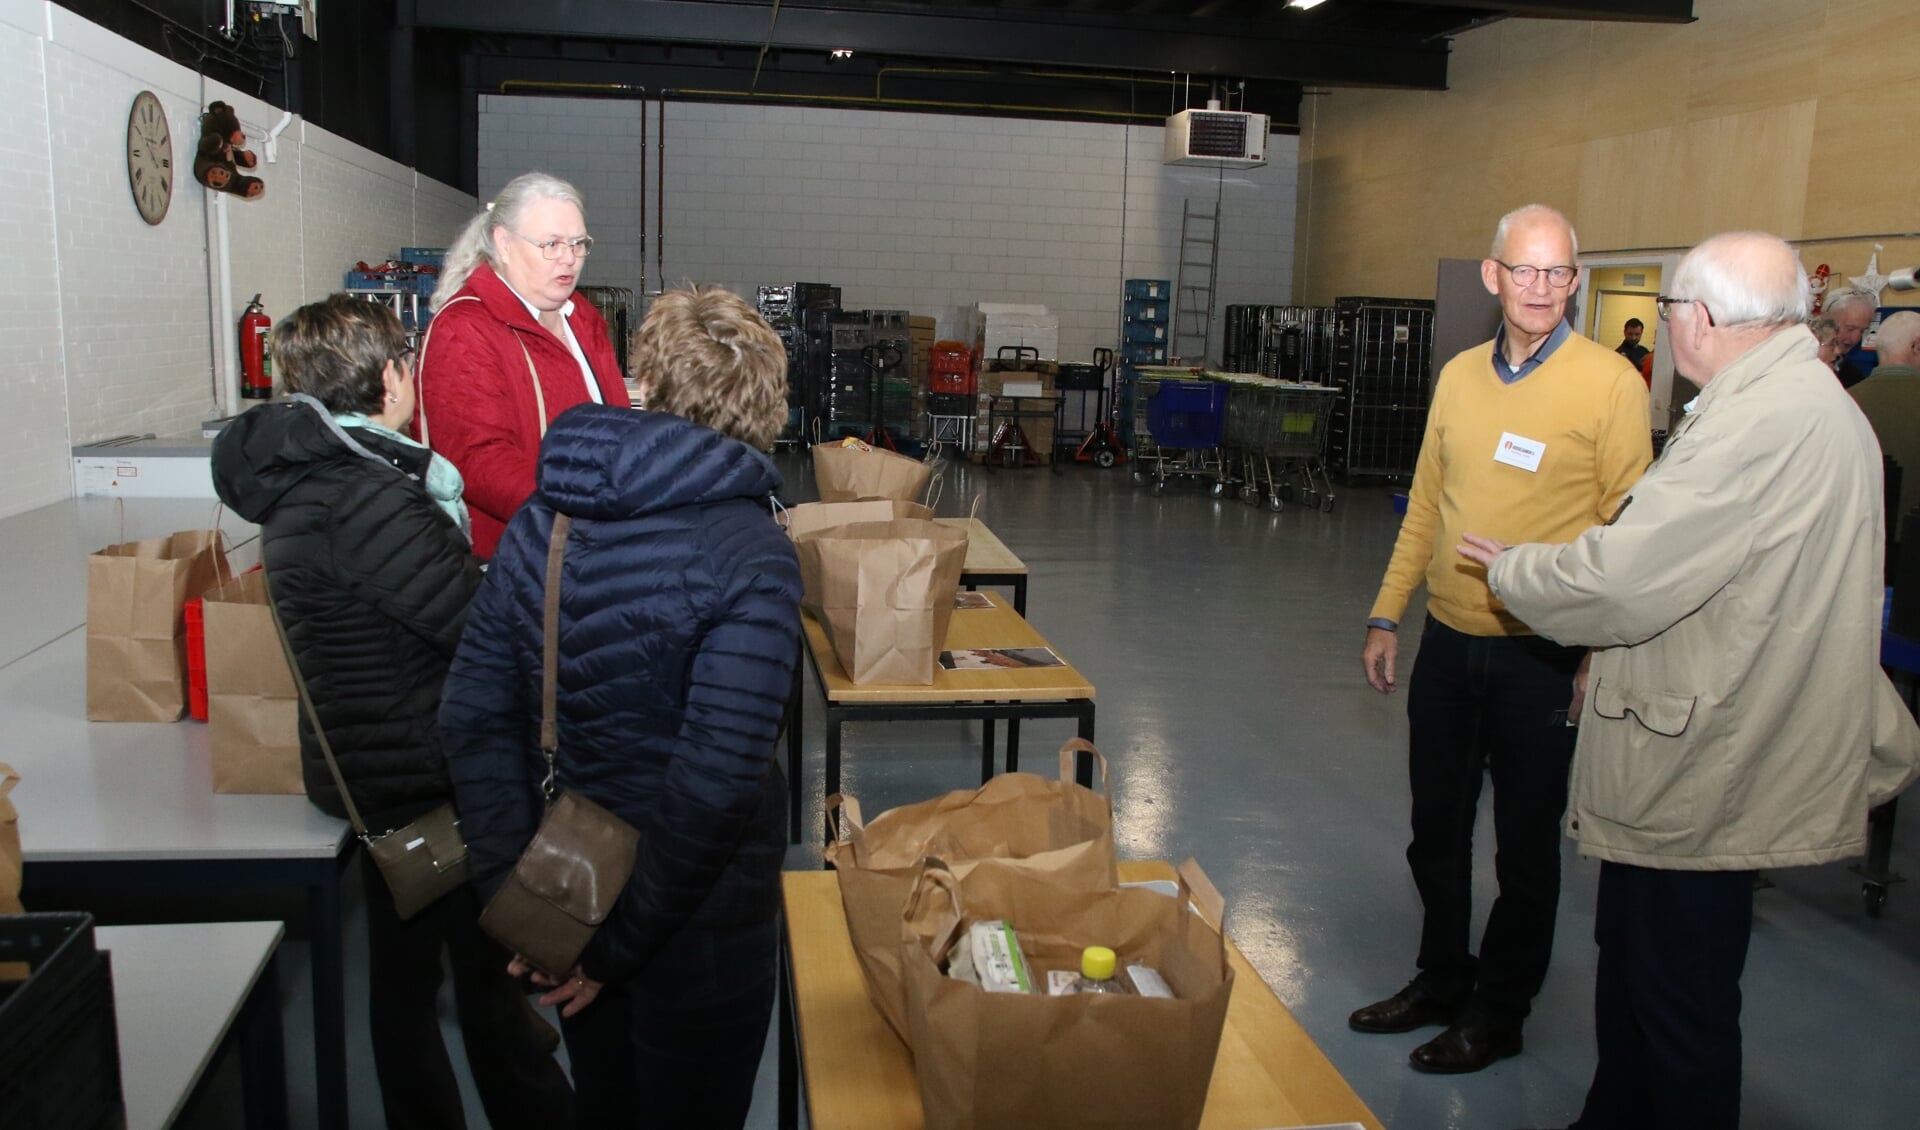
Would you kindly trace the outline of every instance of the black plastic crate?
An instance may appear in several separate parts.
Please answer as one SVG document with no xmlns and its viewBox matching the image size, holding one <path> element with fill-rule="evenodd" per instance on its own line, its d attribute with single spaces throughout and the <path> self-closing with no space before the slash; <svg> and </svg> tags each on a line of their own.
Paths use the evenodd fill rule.
<svg viewBox="0 0 1920 1130">
<path fill-rule="evenodd" d="M 92 916 L 82 913 L 0 914 L 0 963 L 24 963 L 28 971 L 25 980 L 0 980 L 0 1126 L 10 1130 L 67 1130 L 124 1127 L 125 1117 L 109 956 L 95 948 Z"/>
</svg>

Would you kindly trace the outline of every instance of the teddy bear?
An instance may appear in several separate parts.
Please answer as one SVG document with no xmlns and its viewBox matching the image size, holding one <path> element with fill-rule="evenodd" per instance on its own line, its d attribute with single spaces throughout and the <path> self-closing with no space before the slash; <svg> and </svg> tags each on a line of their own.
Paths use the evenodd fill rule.
<svg viewBox="0 0 1920 1130">
<path fill-rule="evenodd" d="M 238 169 L 253 169 L 257 164 L 257 157 L 243 147 L 246 137 L 235 110 L 223 101 L 210 102 L 202 119 L 200 140 L 193 170 L 196 180 L 210 190 L 229 192 L 247 199 L 256 199 L 264 195 L 265 185 L 259 178 L 242 174 Z"/>
</svg>

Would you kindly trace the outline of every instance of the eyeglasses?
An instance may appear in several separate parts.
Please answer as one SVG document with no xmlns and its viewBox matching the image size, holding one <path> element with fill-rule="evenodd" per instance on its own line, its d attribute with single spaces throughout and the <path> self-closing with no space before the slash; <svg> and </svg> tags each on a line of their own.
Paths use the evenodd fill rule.
<svg viewBox="0 0 1920 1130">
<path fill-rule="evenodd" d="M 1671 308 L 1676 305 L 1691 304 L 1698 305 L 1706 317 L 1709 327 L 1717 327 L 1711 309 L 1701 300 L 1660 295 L 1655 298 L 1656 307 L 1660 320 L 1664 322 L 1669 321 Z"/>
<path fill-rule="evenodd" d="M 1571 285 L 1578 273 L 1579 267 L 1564 265 L 1544 268 L 1531 265 L 1514 265 L 1495 259 L 1494 261 L 1509 272 L 1516 286 L 1528 289 L 1542 273 L 1553 288 L 1563 289 Z"/>
<path fill-rule="evenodd" d="M 562 239 L 558 238 L 541 241 L 527 237 L 510 228 L 505 228 L 512 234 L 537 248 L 545 260 L 559 260 L 563 248 L 571 250 L 577 258 L 585 258 L 591 254 L 594 239 L 590 236 L 583 236 L 570 239 Z"/>
</svg>

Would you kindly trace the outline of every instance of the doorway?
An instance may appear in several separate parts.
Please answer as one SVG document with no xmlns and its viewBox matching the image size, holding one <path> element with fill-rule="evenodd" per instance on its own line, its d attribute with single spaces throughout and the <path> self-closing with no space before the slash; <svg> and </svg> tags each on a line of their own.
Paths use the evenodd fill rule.
<svg viewBox="0 0 1920 1130">
<path fill-rule="evenodd" d="M 1661 332 L 1654 299 L 1677 266 L 1679 254 L 1663 255 L 1582 256 L 1583 275 L 1575 298 L 1571 321 L 1578 331 L 1610 349 L 1621 345 L 1625 321 L 1637 317 L 1644 324 L 1641 344 L 1654 350 L 1650 387 L 1650 428 L 1661 430 L 1669 428 L 1676 379 L 1669 347 Z M 1689 392 L 1681 401 L 1692 398 Z"/>
</svg>

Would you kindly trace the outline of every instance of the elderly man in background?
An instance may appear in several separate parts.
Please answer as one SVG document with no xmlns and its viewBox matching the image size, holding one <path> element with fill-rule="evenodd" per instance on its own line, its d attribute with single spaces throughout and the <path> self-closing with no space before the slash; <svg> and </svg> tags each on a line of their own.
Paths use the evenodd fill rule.
<svg viewBox="0 0 1920 1130">
<path fill-rule="evenodd" d="M 1884 453 L 1902 468 L 1902 496 L 1909 499 L 1920 496 L 1920 372 L 1915 371 L 1920 359 L 1920 312 L 1904 311 L 1885 317 L 1876 335 L 1877 365 L 1869 376 L 1848 390 L 1872 426 Z"/>
<path fill-rule="evenodd" d="M 1500 219 L 1482 282 L 1501 301 L 1502 321 L 1493 340 L 1457 355 L 1438 376 L 1404 522 L 1370 616 L 1361 662 L 1370 686 L 1384 694 L 1396 687 L 1397 629 L 1415 588 L 1425 582 L 1428 602 L 1408 699 L 1412 840 L 1405 854 L 1425 909 L 1415 979 L 1397 994 L 1353 1012 L 1351 1029 L 1391 1034 L 1443 1023 L 1447 1030 L 1411 1051 L 1411 1066 L 1428 1073 L 1470 1073 L 1522 1050 L 1521 1031 L 1550 963 L 1560 880 L 1561 830 L 1574 734 L 1567 720 L 1580 706 L 1583 651 L 1539 638 L 1490 595 L 1482 578 L 1450 552 L 1464 531 L 1485 529 L 1516 540 L 1564 542 L 1609 516 L 1651 458 L 1647 389 L 1636 370 L 1615 351 L 1571 331 L 1563 315 L 1579 275 L 1576 234 L 1564 214 L 1535 204 Z M 1471 946 L 1473 834 L 1484 777 L 1493 781 L 1498 891 L 1477 954 Z"/>
<path fill-rule="evenodd" d="M 1822 310 L 1823 315 L 1832 318 L 1838 326 L 1835 348 L 1840 359 L 1837 372 L 1842 385 L 1849 387 L 1866 378 L 1867 372 L 1848 360 L 1848 355 L 1859 346 L 1875 315 L 1878 303 L 1874 292 L 1855 287 L 1842 287 L 1828 291 Z"/>
<path fill-rule="evenodd" d="M 1595 932 L 1600 951 L 1596 988 L 1597 1065 L 1579 1130 L 1723 1130 L 1739 1125 L 1741 1072 L 1740 981 L 1751 932 L 1754 870 L 1827 863 L 1864 852 L 1868 809 L 1910 783 L 1920 758 L 1920 734 L 1879 667 L 1882 531 L 1879 453 L 1870 429 L 1815 356 L 1806 276 L 1790 246 L 1765 233 L 1730 233 L 1712 238 L 1685 256 L 1659 306 L 1678 369 L 1704 387 L 1696 406 L 1612 520 L 1566 544 L 1506 545 L 1469 533 L 1458 553 L 1486 566 L 1490 590 L 1543 637 L 1595 649 L 1573 768 L 1568 827 L 1584 854 L 1602 859 Z"/>
</svg>

